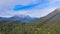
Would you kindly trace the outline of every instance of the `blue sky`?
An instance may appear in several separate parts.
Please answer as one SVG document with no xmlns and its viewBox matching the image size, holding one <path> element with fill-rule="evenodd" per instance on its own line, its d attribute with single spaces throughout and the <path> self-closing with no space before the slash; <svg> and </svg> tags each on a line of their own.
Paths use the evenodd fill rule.
<svg viewBox="0 0 60 34">
<path fill-rule="evenodd" d="M 32 17 L 42 17 L 47 15 L 57 8 L 60 7 L 60 0 L 0 0 L 0 17 L 11 17 L 15 15 L 19 15 L 23 14 L 24 15 L 28 15 Z"/>
</svg>

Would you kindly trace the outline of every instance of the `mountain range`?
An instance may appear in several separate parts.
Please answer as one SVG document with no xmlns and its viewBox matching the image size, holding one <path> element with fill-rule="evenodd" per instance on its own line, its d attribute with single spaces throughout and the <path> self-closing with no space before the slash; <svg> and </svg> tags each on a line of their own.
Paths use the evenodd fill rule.
<svg viewBox="0 0 60 34">
<path fill-rule="evenodd" d="M 15 21 L 15 20 L 23 22 L 28 22 L 32 20 L 37 19 L 38 18 L 27 16 L 29 15 L 15 15 L 15 16 L 8 18 L 0 17 L 0 21 Z"/>
<path fill-rule="evenodd" d="M 2 20 L 7 21 L 14 21 L 15 20 L 23 22 L 34 22 L 34 23 L 38 22 L 43 23 L 41 22 L 46 22 L 51 20 L 52 22 L 54 20 L 59 21 L 60 19 L 59 20 L 60 14 L 60 8 L 57 8 L 57 9 L 53 11 L 49 14 L 46 16 L 40 18 L 32 17 L 28 16 L 30 15 L 15 15 L 12 17 L 8 18 L 0 17 L 0 21 L 4 21 Z"/>
</svg>

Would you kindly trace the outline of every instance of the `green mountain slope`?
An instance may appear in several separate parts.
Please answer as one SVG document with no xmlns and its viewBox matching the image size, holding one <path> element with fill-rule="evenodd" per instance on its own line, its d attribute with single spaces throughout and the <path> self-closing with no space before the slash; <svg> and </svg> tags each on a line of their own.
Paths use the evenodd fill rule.
<svg viewBox="0 0 60 34">
<path fill-rule="evenodd" d="M 38 28 L 40 32 L 37 33 L 44 34 L 60 34 L 60 8 L 59 8 L 57 9 L 48 15 L 44 17 L 40 18 L 41 19 L 34 22 L 34 23 L 37 27 L 35 28 Z"/>
</svg>

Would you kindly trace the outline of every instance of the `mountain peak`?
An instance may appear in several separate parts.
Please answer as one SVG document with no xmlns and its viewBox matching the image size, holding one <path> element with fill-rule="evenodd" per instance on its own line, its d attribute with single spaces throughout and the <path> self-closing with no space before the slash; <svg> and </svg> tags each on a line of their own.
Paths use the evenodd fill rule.
<svg viewBox="0 0 60 34">
<path fill-rule="evenodd" d="M 23 18 L 30 17 L 29 15 L 14 15 L 13 17 Z"/>
<path fill-rule="evenodd" d="M 15 20 L 23 22 L 28 22 L 37 18 L 30 17 L 29 15 L 16 15 L 9 18 L 6 18 L 0 17 L 0 21 L 4 21 L 2 20 L 8 21 L 6 20 L 11 21 L 15 21 Z"/>
</svg>

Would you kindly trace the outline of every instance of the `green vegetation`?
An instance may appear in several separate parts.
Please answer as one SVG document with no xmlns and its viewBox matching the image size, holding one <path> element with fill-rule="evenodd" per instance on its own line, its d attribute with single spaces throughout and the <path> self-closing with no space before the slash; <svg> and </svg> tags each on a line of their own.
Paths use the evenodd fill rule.
<svg viewBox="0 0 60 34">
<path fill-rule="evenodd" d="M 7 23 L 9 22 L 3 22 L 5 23 L 1 22 L 2 23 L 4 24 L 1 24 L 0 29 L 0 34 L 60 34 L 60 23 L 46 23 L 48 22 L 44 23 L 36 23 L 38 24 L 32 23 L 23 23 L 18 21 L 15 21 L 11 22 Z M 42 26 L 42 24 L 43 24 L 43 25 Z"/>
</svg>

